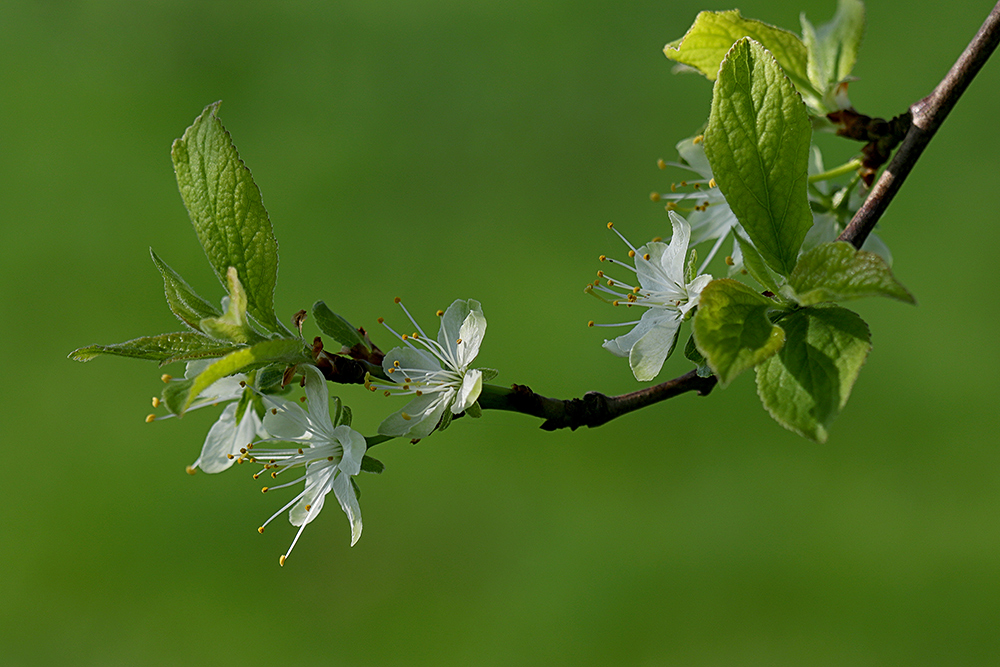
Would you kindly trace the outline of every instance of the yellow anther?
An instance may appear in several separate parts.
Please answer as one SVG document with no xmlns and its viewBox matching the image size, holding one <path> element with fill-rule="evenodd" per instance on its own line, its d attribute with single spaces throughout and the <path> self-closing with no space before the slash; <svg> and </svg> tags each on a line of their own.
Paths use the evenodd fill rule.
<svg viewBox="0 0 1000 667">
<path fill-rule="evenodd" d="M 266 493 L 268 491 L 268 487 L 262 487 L 262 493 Z"/>
<path fill-rule="evenodd" d="M 606 255 L 603 255 L 603 254 L 599 256 L 599 261 L 603 262 L 607 259 Z"/>
<path fill-rule="evenodd" d="M 193 466 L 189 465 L 190 466 L 186 466 L 185 471 L 186 469 L 187 474 L 192 475 L 196 474 L 197 469 Z"/>
<path fill-rule="evenodd" d="M 423 395 L 423 393 L 421 390 L 417 390 L 415 393 L 416 397 L 417 395 L 418 397 Z"/>
<path fill-rule="evenodd" d="M 732 256 L 726 256 L 725 261 L 725 263 L 729 266 L 734 266 L 735 264 L 734 260 L 733 260 Z"/>
<path fill-rule="evenodd" d="M 611 302 L 613 306 L 617 306 L 619 305 L 619 301 L 618 300 L 615 300 Z"/>
<path fill-rule="evenodd" d="M 612 222 L 608 222 L 607 224 L 607 228 L 610 229 L 612 229 L 614 223 Z"/>
<path fill-rule="evenodd" d="M 302 448 L 298 448 L 297 451 L 298 454 L 301 455 L 305 452 L 304 451 Z"/>
<path fill-rule="evenodd" d="M 651 192 L 650 197 L 651 201 L 656 202 L 660 201 L 661 200 L 661 196 L 659 193 L 655 192 Z"/>
<path fill-rule="evenodd" d="M 587 326 L 590 327 L 594 327 L 595 325 L 595 323 L 592 319 L 590 322 L 589 320 Z"/>
<path fill-rule="evenodd" d="M 401 416 L 404 420 L 411 420 L 412 418 L 410 415 L 404 412 L 400 412 Z"/>
<path fill-rule="evenodd" d="M 635 287 L 633 287 L 632 290 L 633 294 L 635 294 L 639 293 L 640 289 L 639 285 Z"/>
<path fill-rule="evenodd" d="M 279 566 L 282 566 L 282 568 L 284 564 L 286 559 L 286 555 L 283 555 L 279 557 Z"/>
<path fill-rule="evenodd" d="M 693 144 L 697 144 L 701 143 L 704 139 L 704 135 L 699 135 L 695 137 L 694 137 L 692 141 Z"/>
<path fill-rule="evenodd" d="M 662 242 L 662 237 L 657 236 L 652 239 L 652 242 Z"/>
<path fill-rule="evenodd" d="M 649 261 L 651 256 L 648 252 L 643 255 L 643 259 L 647 261 Z"/>
<path fill-rule="evenodd" d="M 276 415 L 278 412 L 277 408 L 272 408 L 271 411 L 272 415 Z"/>
<path fill-rule="evenodd" d="M 311 504 L 307 504 L 305 507 L 305 509 L 307 512 L 311 510 L 312 505 Z"/>
<path fill-rule="evenodd" d="M 656 166 L 660 168 L 661 169 L 666 169 L 667 167 L 667 161 L 662 158 L 660 158 L 660 159 L 656 161 Z"/>
<path fill-rule="evenodd" d="M 665 206 L 665 210 L 670 211 L 676 210 L 678 205 L 674 202 L 668 202 Z"/>
<path fill-rule="evenodd" d="M 605 275 L 603 271 L 599 270 L 597 273 L 598 277 L 602 278 L 606 276 Z"/>
<path fill-rule="evenodd" d="M 628 255 L 630 258 L 634 258 L 636 253 L 632 250 L 631 249 L 628 253 Z"/>
<path fill-rule="evenodd" d="M 156 418 L 154 414 L 150 414 L 146 416 L 145 421 L 147 423 L 151 423 L 156 420 L 154 419 Z"/>
<path fill-rule="evenodd" d="M 165 384 L 173 379 L 169 374 L 164 374 L 162 376 L 161 374 L 161 379 Z"/>
<path fill-rule="evenodd" d="M 388 397 L 391 396 L 391 392 L 388 390 L 386 390 L 383 392 L 384 396 Z"/>
<path fill-rule="evenodd" d="M 676 193 L 677 189 L 677 185 L 675 183 L 671 183 L 670 190 L 671 188 L 671 192 Z"/>
<path fill-rule="evenodd" d="M 265 528 L 264 526 L 260 526 L 258 529 L 258 532 L 262 534 L 264 532 Z"/>
<path fill-rule="evenodd" d="M 693 183 L 693 188 L 696 190 L 700 190 L 701 184 L 699 183 Z"/>
<path fill-rule="evenodd" d="M 460 344 L 464 341 L 460 338 L 459 338 L 456 340 L 456 344 Z"/>
<path fill-rule="evenodd" d="M 607 282 L 607 285 L 610 286 L 614 286 L 614 281 L 611 279 L 610 278 Z"/>
<path fill-rule="evenodd" d="M 411 338 L 415 339 L 415 340 L 419 338 L 419 336 L 417 332 L 415 332 L 410 335 L 411 337 Z"/>
<path fill-rule="evenodd" d="M 688 184 L 686 180 L 682 180 L 679 185 L 682 187 L 686 187 Z"/>
<path fill-rule="evenodd" d="M 714 188 L 717 187 L 717 184 L 714 178 L 712 178 L 711 180 L 710 178 L 709 184 L 708 184 L 710 188 Z"/>
<path fill-rule="evenodd" d="M 226 455 L 229 460 L 231 460 L 235 458 L 234 455 L 226 453 L 228 454 Z"/>
<path fill-rule="evenodd" d="M 436 315 L 439 317 L 442 317 L 444 313 L 444 311 L 439 309 L 439 310 L 436 311 Z"/>
<path fill-rule="evenodd" d="M 154 408 L 158 408 L 161 402 L 159 398 L 154 396 L 153 398 L 152 396 L 152 407 Z"/>
<path fill-rule="evenodd" d="M 384 318 L 380 317 L 376 319 L 380 325 L 384 323 Z"/>
<path fill-rule="evenodd" d="M 305 396 L 303 396 L 299 398 L 300 402 L 301 402 L 305 403 L 307 399 Z"/>
<path fill-rule="evenodd" d="M 401 366 L 400 365 L 398 360 L 394 360 L 393 364 L 393 368 L 396 369 L 397 369 Z"/>
<path fill-rule="evenodd" d="M 394 299 L 394 303 L 398 304 L 401 302 L 401 298 L 399 297 L 395 297 Z"/>
<path fill-rule="evenodd" d="M 244 381 L 240 381 L 239 384 L 242 387 L 240 388 L 245 388 L 246 386 L 246 382 Z"/>
</svg>

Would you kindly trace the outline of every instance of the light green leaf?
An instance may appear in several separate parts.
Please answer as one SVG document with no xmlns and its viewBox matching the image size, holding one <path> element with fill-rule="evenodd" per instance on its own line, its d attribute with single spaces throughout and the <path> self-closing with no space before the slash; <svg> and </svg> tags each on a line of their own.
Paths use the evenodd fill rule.
<svg viewBox="0 0 1000 667">
<path fill-rule="evenodd" d="M 221 316 L 220 311 L 212 304 L 200 296 L 170 267 L 164 262 L 150 248 L 150 253 L 155 265 L 163 277 L 166 298 L 171 311 L 183 322 L 194 329 L 200 331 L 199 322 L 205 318 Z"/>
<path fill-rule="evenodd" d="M 757 366 L 757 390 L 764 406 L 774 419 L 787 429 L 818 442 L 826 442 L 830 425 L 846 404 L 854 384 L 871 348 L 869 327 L 856 313 L 836 306 L 818 306 L 795 311 L 780 321 L 786 333 L 785 344 L 778 353 Z"/>
<path fill-rule="evenodd" d="M 171 151 L 179 189 L 199 239 L 218 277 L 224 283 L 229 266 L 236 267 L 241 282 L 247 290 L 249 314 L 271 331 L 285 331 L 274 315 L 273 296 L 277 275 L 278 256 L 277 243 L 259 191 L 249 170 L 241 160 L 229 134 L 217 117 L 219 102 L 208 106 L 179 139 L 175 140 Z"/>
<path fill-rule="evenodd" d="M 122 343 L 107 345 L 94 345 L 77 349 L 69 355 L 72 359 L 83 362 L 88 361 L 99 355 L 110 355 L 158 361 L 160 366 L 174 361 L 218 357 L 226 355 L 240 347 L 194 332 L 178 332 L 138 338 Z"/>
<path fill-rule="evenodd" d="M 694 335 L 692 333 L 688 338 L 684 351 L 684 356 L 695 364 L 696 368 L 696 372 L 699 377 L 708 377 L 712 375 L 712 371 L 703 355 L 699 352 L 695 343 Z"/>
<path fill-rule="evenodd" d="M 323 301 L 317 301 L 312 308 L 314 318 L 321 332 L 348 348 L 352 348 L 359 344 L 367 350 L 368 345 L 358 329 L 352 326 L 346 319 L 330 310 Z"/>
<path fill-rule="evenodd" d="M 663 50 L 667 58 L 695 68 L 712 81 L 716 80 L 723 59 L 734 43 L 744 37 L 749 37 L 761 44 L 772 53 L 785 72 L 798 87 L 811 92 L 807 68 L 808 58 L 806 48 L 798 36 L 786 30 L 752 19 L 743 18 L 738 10 L 718 11 L 703 11 L 698 14 L 693 25 L 683 37 L 666 45 Z"/>
<path fill-rule="evenodd" d="M 247 318 L 247 295 L 239 279 L 235 267 L 229 267 L 227 274 L 227 282 L 228 296 L 226 313 L 222 316 L 205 318 L 199 322 L 199 328 L 213 337 L 243 344 L 252 343 L 263 339 L 252 327 Z"/>
<path fill-rule="evenodd" d="M 794 292 L 791 296 L 801 305 L 806 306 L 825 301 L 839 301 L 874 296 L 883 296 L 916 305 L 916 301 L 912 294 L 896 280 L 888 266 L 881 257 L 873 253 L 856 250 L 853 245 L 843 241 L 822 244 L 804 254 L 790 277 L 789 286 Z"/>
<path fill-rule="evenodd" d="M 800 246 L 813 221 L 807 197 L 807 178 L 811 125 L 804 104 L 771 55 L 759 43 L 743 38 L 733 46 L 724 61 L 714 88 L 709 125 L 705 134 L 705 149 L 718 186 L 767 265 L 782 275 L 788 276 L 794 267 Z"/>
<path fill-rule="evenodd" d="M 754 291 L 743 283 L 729 279 L 711 281 L 702 292 L 693 327 L 694 338 L 699 352 L 703 355 L 722 386 L 726 386 L 740 373 L 756 365 L 776 353 L 784 343 L 784 333 L 781 327 L 772 324 L 768 317 L 768 311 L 775 306 L 774 302 Z"/>
<path fill-rule="evenodd" d="M 166 390 L 164 394 L 168 409 L 177 414 L 182 414 L 202 391 L 218 380 L 234 374 L 272 363 L 280 363 L 288 365 L 299 363 L 307 363 L 312 361 L 301 339 L 277 339 L 261 342 L 249 347 L 242 348 L 225 356 L 208 366 L 198 375 L 189 381 L 190 385 L 184 391 L 175 391 L 168 397 Z"/>
<path fill-rule="evenodd" d="M 821 91 L 828 91 L 850 75 L 857 58 L 865 27 L 865 9 L 862 0 L 838 0 L 837 12 L 832 20 L 816 29 L 806 18 L 804 12 L 800 17 L 803 33 L 803 40 L 808 53 L 808 76 L 813 85 Z"/>
<path fill-rule="evenodd" d="M 738 241 L 743 257 L 743 265 L 751 277 L 755 280 L 764 288 L 772 292 L 777 293 L 779 289 L 776 278 L 771 270 L 767 267 L 759 253 L 750 241 L 734 231 L 734 235 Z"/>
</svg>

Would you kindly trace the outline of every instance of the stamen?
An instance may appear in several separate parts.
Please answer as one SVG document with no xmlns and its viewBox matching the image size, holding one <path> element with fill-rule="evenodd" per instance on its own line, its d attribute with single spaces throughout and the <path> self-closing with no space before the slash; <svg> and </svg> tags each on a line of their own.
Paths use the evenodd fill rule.
<svg viewBox="0 0 1000 667">
<path fill-rule="evenodd" d="M 154 414 L 150 414 L 146 416 L 145 421 L 147 423 L 151 423 L 155 421 L 156 417 Z"/>
<path fill-rule="evenodd" d="M 656 202 L 660 202 L 661 198 L 660 194 L 656 192 L 651 192 L 650 197 L 651 201 Z"/>
<path fill-rule="evenodd" d="M 436 315 L 439 317 L 442 317 L 444 313 L 444 311 L 439 309 L 439 310 L 436 311 Z"/>
<path fill-rule="evenodd" d="M 169 374 L 164 374 L 162 375 L 161 376 L 161 380 L 165 383 L 167 383 L 173 379 Z"/>
<path fill-rule="evenodd" d="M 657 160 L 657 164 L 658 168 L 662 170 L 666 168 L 667 164 L 662 158 Z"/>
<path fill-rule="evenodd" d="M 154 408 L 158 408 L 161 402 L 159 398 L 154 396 L 153 398 L 152 396 L 152 407 Z"/>
</svg>

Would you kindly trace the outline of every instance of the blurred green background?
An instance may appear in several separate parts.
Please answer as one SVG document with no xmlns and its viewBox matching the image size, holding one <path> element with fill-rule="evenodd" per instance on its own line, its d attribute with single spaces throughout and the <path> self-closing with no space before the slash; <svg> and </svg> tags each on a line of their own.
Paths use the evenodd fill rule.
<svg viewBox="0 0 1000 667">
<path fill-rule="evenodd" d="M 165 305 L 149 246 L 213 301 L 223 296 L 196 241 L 174 182 L 168 148 L 208 102 L 223 99 L 221 115 L 263 192 L 282 251 L 276 302 L 283 318 L 321 298 L 390 347 L 375 318 L 402 319 L 391 298 L 399 295 L 424 322 L 457 297 L 481 299 L 490 325 L 479 361 L 511 381 L 557 397 L 636 389 L 625 363 L 601 350 L 602 332 L 584 326 L 618 314 L 581 292 L 603 253 L 623 254 L 608 219 L 635 240 L 665 233 L 666 215 L 647 195 L 683 176 L 654 166 L 707 118 L 711 86 L 699 76 L 673 76 L 660 48 L 685 32 L 698 10 L 732 7 L 666 0 L 636 2 L 367 0 L 348 2 L 7 2 L 0 5 L 0 286 L 2 450 L 7 472 L 0 510 L 0 665 L 880 665 L 997 664 L 1000 646 L 1000 451 L 998 436 L 998 256 L 1000 62 L 990 62 L 950 117 L 884 219 L 881 234 L 895 252 L 895 273 L 920 299 L 917 308 L 889 301 L 856 304 L 873 328 L 875 348 L 830 441 L 821 447 L 784 431 L 759 407 L 750 373 L 706 399 L 685 396 L 590 431 L 544 433 L 525 415 L 488 413 L 414 446 L 395 442 L 378 447 L 386 474 L 361 478 L 365 536 L 351 549 L 347 521 L 334 505 L 309 526 L 284 569 L 277 566 L 295 531 L 281 520 L 260 536 L 255 528 L 281 504 L 242 468 L 217 476 L 186 476 L 214 414 L 144 424 L 161 373 L 153 364 L 105 357 L 85 365 L 66 360 L 71 349 L 180 328 Z M 990 2 L 873 1 L 851 98 L 862 112 L 889 117 L 928 92 L 950 67 L 990 9 Z M 742 0 L 743 14 L 797 30 L 800 9 L 818 24 L 833 15 L 834 0 Z M 339 391 L 369 434 L 395 403 L 349 386 Z M 829 165 L 858 147 L 825 140 Z M 664 368 L 663 380 L 688 369 L 679 355 Z"/>
</svg>

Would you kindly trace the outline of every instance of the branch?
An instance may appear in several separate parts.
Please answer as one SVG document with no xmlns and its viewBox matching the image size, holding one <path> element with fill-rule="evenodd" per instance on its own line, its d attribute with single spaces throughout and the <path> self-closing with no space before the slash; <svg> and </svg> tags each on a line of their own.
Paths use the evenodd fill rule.
<svg viewBox="0 0 1000 667">
<path fill-rule="evenodd" d="M 899 149 L 848 226 L 838 238 L 860 248 L 883 214 L 926 147 L 951 110 L 1000 42 L 1000 2 L 993 9 L 976 35 L 945 77 L 931 94 L 911 106 L 912 123 Z"/>
</svg>

